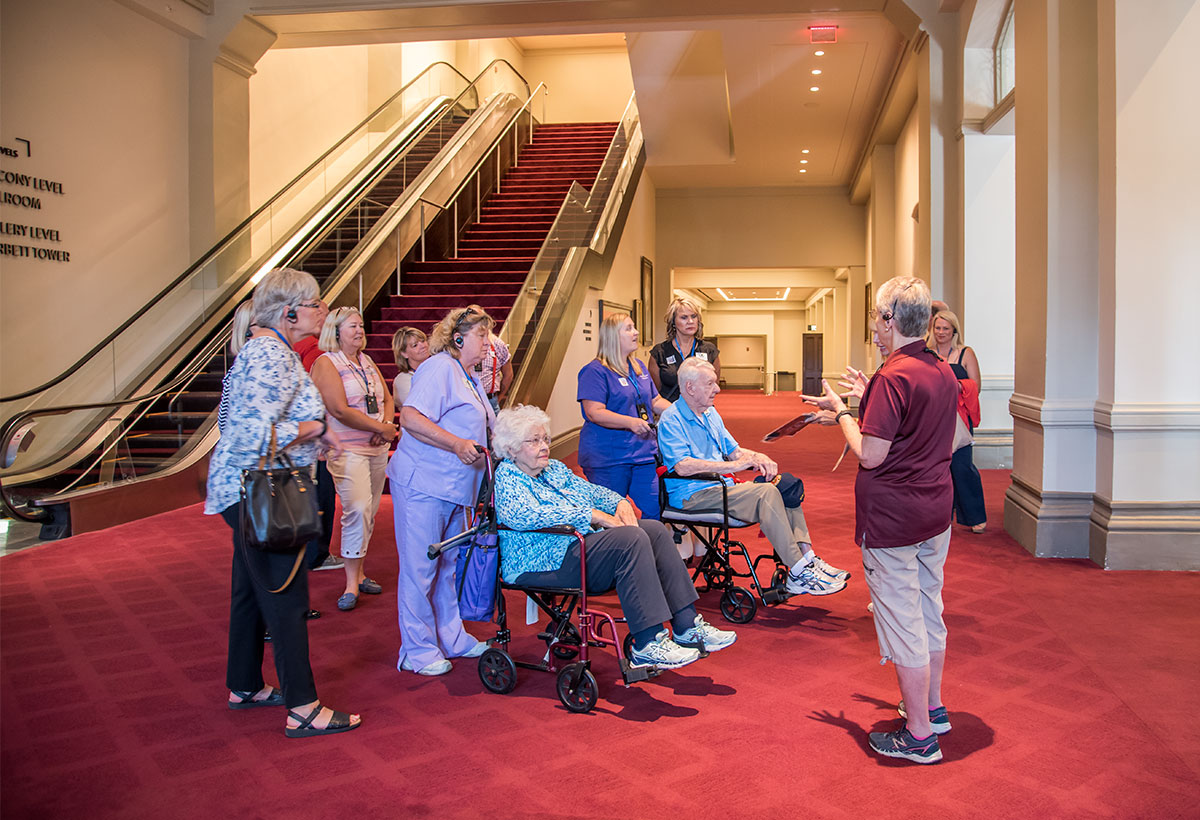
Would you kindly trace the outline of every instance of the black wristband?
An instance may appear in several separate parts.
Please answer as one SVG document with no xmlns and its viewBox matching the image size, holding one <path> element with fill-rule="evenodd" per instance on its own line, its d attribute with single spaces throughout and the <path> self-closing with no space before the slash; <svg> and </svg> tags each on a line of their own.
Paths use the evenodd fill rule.
<svg viewBox="0 0 1200 820">
<path fill-rule="evenodd" d="M 840 418 L 843 416 L 849 416 L 853 419 L 853 413 L 849 409 L 845 409 L 835 414 L 835 423 L 840 424 Z"/>
</svg>

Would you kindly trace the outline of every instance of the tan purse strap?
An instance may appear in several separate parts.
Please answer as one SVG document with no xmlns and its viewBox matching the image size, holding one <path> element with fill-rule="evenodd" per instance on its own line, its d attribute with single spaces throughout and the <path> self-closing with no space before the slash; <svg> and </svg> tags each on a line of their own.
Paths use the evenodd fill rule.
<svg viewBox="0 0 1200 820">
<path fill-rule="evenodd" d="M 302 561 L 306 554 L 306 550 L 302 548 L 297 554 L 296 560 L 288 577 L 282 585 L 276 589 L 268 591 L 272 594 L 278 594 L 287 588 L 291 583 L 295 577 L 301 565 Z"/>
</svg>

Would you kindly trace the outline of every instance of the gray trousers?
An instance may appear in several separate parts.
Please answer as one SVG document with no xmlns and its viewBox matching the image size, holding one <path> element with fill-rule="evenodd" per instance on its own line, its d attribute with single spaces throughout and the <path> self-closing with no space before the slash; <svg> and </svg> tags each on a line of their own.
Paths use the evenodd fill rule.
<svg viewBox="0 0 1200 820">
<path fill-rule="evenodd" d="M 790 508 L 785 505 L 777 487 L 770 483 L 740 483 L 728 488 L 728 508 L 730 516 L 744 521 L 757 523 L 779 557 L 790 569 L 804 556 L 797 543 L 812 544 L 803 512 L 800 507 Z M 720 511 L 722 507 L 722 488 L 716 485 L 699 491 L 682 502 L 684 511 Z"/>
<path fill-rule="evenodd" d="M 603 593 L 615 588 L 630 631 L 635 633 L 671 619 L 673 615 L 696 601 L 698 595 L 668 529 L 659 521 L 642 519 L 637 527 L 627 526 L 602 530 L 586 536 L 588 593 Z M 518 585 L 558 587 L 578 586 L 580 574 L 580 550 L 577 542 L 567 553 L 558 570 L 523 573 L 515 579 Z"/>
</svg>

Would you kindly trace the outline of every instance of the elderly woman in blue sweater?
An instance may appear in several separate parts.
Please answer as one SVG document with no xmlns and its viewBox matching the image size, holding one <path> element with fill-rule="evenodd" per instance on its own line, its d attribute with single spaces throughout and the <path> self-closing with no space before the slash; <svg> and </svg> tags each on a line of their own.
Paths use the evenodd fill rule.
<svg viewBox="0 0 1200 820">
<path fill-rule="evenodd" d="M 506 582 L 530 586 L 569 586 L 578 584 L 580 576 L 580 547 L 574 537 L 528 532 L 544 527 L 568 524 L 583 534 L 586 547 L 588 591 L 600 593 L 615 589 L 634 640 L 631 663 L 677 669 L 698 659 L 700 645 L 710 652 L 725 648 L 736 640 L 735 633 L 711 627 L 695 609 L 696 591 L 666 527 L 656 520 L 638 520 L 628 501 L 609 490 L 581 479 L 561 462 L 550 459 L 549 416 L 536 407 L 522 405 L 499 412 L 493 434 L 494 452 L 503 459 L 495 473 L 494 501 L 498 523 L 513 531 L 501 533 L 501 571 Z M 662 624 L 669 620 L 675 637 Z"/>
</svg>

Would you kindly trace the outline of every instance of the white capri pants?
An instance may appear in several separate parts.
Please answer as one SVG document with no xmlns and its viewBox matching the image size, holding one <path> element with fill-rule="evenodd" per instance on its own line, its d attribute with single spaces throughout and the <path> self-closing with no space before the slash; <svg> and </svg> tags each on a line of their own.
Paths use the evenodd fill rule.
<svg viewBox="0 0 1200 820">
<path fill-rule="evenodd" d="M 374 521 L 381 502 L 389 453 L 385 451 L 377 454 L 367 454 L 345 451 L 337 459 L 328 459 L 327 464 L 342 505 L 340 553 L 342 557 L 355 559 L 364 557 L 373 531 Z"/>
</svg>

